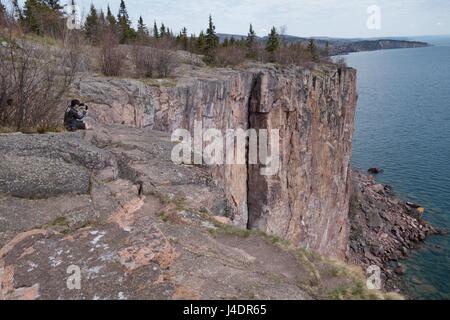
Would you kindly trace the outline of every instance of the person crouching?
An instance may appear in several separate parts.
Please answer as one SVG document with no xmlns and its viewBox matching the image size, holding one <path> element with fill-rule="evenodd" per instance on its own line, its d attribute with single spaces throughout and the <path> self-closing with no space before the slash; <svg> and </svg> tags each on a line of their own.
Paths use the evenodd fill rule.
<svg viewBox="0 0 450 320">
<path fill-rule="evenodd" d="M 64 125 L 67 131 L 71 131 L 71 132 L 79 130 L 87 130 L 86 123 L 83 121 L 87 114 L 88 106 L 84 104 L 81 104 L 79 100 L 72 100 L 70 105 L 67 109 L 64 116 Z M 80 112 L 76 109 L 79 107 L 85 107 L 85 110 L 82 112 Z"/>
</svg>

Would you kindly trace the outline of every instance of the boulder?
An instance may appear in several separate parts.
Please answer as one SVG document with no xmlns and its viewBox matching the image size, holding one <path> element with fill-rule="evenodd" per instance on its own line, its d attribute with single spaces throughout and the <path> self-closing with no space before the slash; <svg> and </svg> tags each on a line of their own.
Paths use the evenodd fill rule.
<svg viewBox="0 0 450 320">
<path fill-rule="evenodd" d="M 378 184 L 373 186 L 373 190 L 377 193 L 384 193 L 385 189 L 385 186 L 381 184 Z"/>
<path fill-rule="evenodd" d="M 374 175 L 380 174 L 384 173 L 384 170 L 383 169 L 374 167 L 375 168 L 370 168 L 368 171 L 369 174 Z"/>
<path fill-rule="evenodd" d="M 407 269 L 406 268 L 405 266 L 399 263 L 397 267 L 394 269 L 396 270 L 394 270 L 397 275 L 402 275 L 406 274 Z"/>
<path fill-rule="evenodd" d="M 85 194 L 89 192 L 90 174 L 85 168 L 64 162 L 63 160 L 38 157 L 2 156 L 0 159 L 0 192 L 23 198 L 46 198 L 68 193 Z"/>
</svg>

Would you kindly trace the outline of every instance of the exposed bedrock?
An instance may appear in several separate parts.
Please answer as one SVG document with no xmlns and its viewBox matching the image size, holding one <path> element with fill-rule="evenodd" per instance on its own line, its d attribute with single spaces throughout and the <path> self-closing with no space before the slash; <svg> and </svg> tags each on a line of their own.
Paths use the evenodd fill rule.
<svg viewBox="0 0 450 320">
<path fill-rule="evenodd" d="M 258 65 L 242 70 L 195 68 L 185 72 L 175 80 L 148 84 L 138 81 L 87 77 L 75 92 L 91 103 L 92 117 L 98 122 L 104 124 L 117 123 L 169 132 L 182 127 L 193 132 L 195 121 L 201 121 L 204 129 L 215 128 L 225 133 L 228 129 L 280 129 L 280 170 L 273 176 L 262 176 L 259 165 L 228 165 L 211 168 L 214 176 L 227 195 L 230 206 L 234 208 L 233 212 L 228 213 L 236 226 L 258 229 L 280 236 L 306 248 L 330 256 L 343 258 L 346 252 L 349 236 L 348 212 L 349 208 L 351 150 L 356 100 L 356 71 L 352 69 L 339 69 L 335 66 L 320 66 L 310 69 L 302 67 L 280 68 L 269 65 Z"/>
</svg>

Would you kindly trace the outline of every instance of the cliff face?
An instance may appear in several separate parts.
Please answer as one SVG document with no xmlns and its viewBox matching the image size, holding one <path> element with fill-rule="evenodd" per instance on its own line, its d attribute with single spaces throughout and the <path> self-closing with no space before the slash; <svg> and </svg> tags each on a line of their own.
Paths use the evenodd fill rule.
<svg viewBox="0 0 450 320">
<path fill-rule="evenodd" d="M 258 166 L 252 166 L 249 171 L 249 226 L 282 236 L 297 244 L 329 256 L 343 257 L 346 249 L 349 231 L 348 222 L 349 194 L 349 172 L 351 164 L 351 151 L 356 99 L 355 90 L 355 73 L 351 70 L 344 71 L 330 70 L 309 73 L 291 70 L 283 73 L 273 73 L 267 72 L 259 75 L 251 106 L 251 126 L 255 128 L 279 128 L 281 140 L 281 169 L 278 175 L 270 177 L 258 175 Z"/>
<path fill-rule="evenodd" d="M 104 124 L 119 123 L 171 132 L 176 129 L 183 128 L 194 131 L 195 122 L 201 122 L 204 129 L 215 128 L 225 133 L 227 129 L 278 129 L 280 134 L 280 170 L 273 176 L 262 176 L 260 165 L 229 165 L 212 167 L 213 174 L 227 195 L 232 210 L 227 213 L 236 226 L 262 230 L 290 240 L 294 243 L 326 255 L 342 258 L 346 252 L 349 235 L 348 213 L 349 209 L 349 173 L 351 158 L 351 148 L 356 100 L 356 72 L 351 69 L 340 69 L 322 66 L 311 70 L 300 68 L 279 69 L 272 66 L 258 66 L 241 71 L 201 69 L 191 70 L 188 75 L 181 76 L 171 85 L 145 84 L 139 81 L 92 78 L 84 80 L 76 92 L 92 104 L 92 116 L 99 122 Z"/>
</svg>

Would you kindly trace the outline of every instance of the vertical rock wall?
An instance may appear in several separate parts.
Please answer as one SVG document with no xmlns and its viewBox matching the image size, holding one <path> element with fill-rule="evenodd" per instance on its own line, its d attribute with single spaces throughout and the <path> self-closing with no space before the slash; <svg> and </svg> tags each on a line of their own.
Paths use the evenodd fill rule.
<svg viewBox="0 0 450 320">
<path fill-rule="evenodd" d="M 280 129 L 281 151 L 281 169 L 278 175 L 266 177 L 259 174 L 260 166 L 251 166 L 249 170 L 249 228 L 258 229 L 283 237 L 303 247 L 330 256 L 343 258 L 347 247 L 349 232 L 348 218 L 351 153 L 356 100 L 355 87 L 355 72 L 351 70 L 316 70 L 312 72 L 303 72 L 294 68 L 280 72 L 263 71 L 258 75 L 257 84 L 254 89 L 250 107 L 250 122 L 252 128 L 261 128 Z"/>
<path fill-rule="evenodd" d="M 237 226 L 262 230 L 290 240 L 296 244 L 329 256 L 342 258 L 347 248 L 349 228 L 348 223 L 351 151 L 356 101 L 356 72 L 352 69 L 339 69 L 333 66 L 320 66 L 311 70 L 299 67 L 282 69 L 272 66 L 260 66 L 240 71 L 225 69 L 204 69 L 178 79 L 176 86 L 141 86 L 130 80 L 95 80 L 96 84 L 80 90 L 84 96 L 92 97 L 95 104 L 94 118 L 103 123 L 122 123 L 139 126 L 147 126 L 158 130 L 171 132 L 179 128 L 185 128 L 193 132 L 195 121 L 202 122 L 204 129 L 215 128 L 225 133 L 227 129 L 280 129 L 281 167 L 277 175 L 261 176 L 259 165 L 248 165 L 218 166 L 211 170 L 229 197 L 230 206 L 234 208 L 233 219 Z M 104 92 L 96 94 L 91 88 Z M 109 103 L 101 103 L 108 98 Z M 100 89 L 105 86 L 113 87 Z"/>
</svg>

